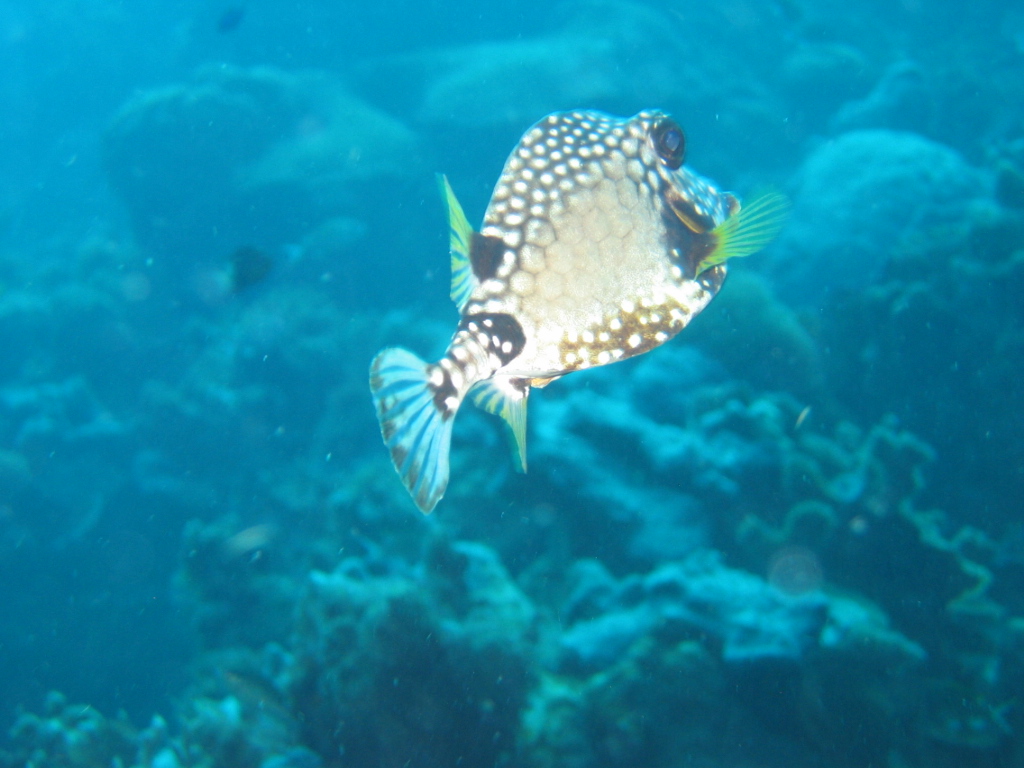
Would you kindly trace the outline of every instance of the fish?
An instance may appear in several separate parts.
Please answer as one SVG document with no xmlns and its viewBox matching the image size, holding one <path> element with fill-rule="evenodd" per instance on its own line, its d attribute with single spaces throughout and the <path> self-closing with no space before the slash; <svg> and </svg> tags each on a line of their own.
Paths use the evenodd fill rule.
<svg viewBox="0 0 1024 768">
<path fill-rule="evenodd" d="M 678 121 L 660 110 L 646 110 L 626 119 L 591 110 L 549 114 L 526 131 L 505 162 L 478 231 L 472 228 L 446 177 L 437 177 L 449 219 L 452 279 L 450 293 L 461 319 L 443 357 L 432 364 L 400 346 L 382 349 L 370 365 L 370 387 L 382 437 L 403 484 L 422 513 L 431 512 L 447 490 L 452 429 L 455 416 L 467 397 L 477 406 L 502 418 L 510 428 L 516 468 L 525 472 L 528 394 L 570 373 L 629 359 L 658 347 L 679 333 L 719 292 L 727 273 L 726 261 L 759 251 L 779 233 L 789 205 L 786 196 L 769 190 L 746 206 L 684 165 L 686 140 Z"/>
<path fill-rule="evenodd" d="M 232 292 L 239 293 L 262 282 L 270 273 L 274 266 L 274 259 L 261 250 L 252 246 L 241 246 L 234 251 L 230 259 L 230 285 Z"/>
<path fill-rule="evenodd" d="M 216 25 L 217 32 L 224 34 L 233 32 L 239 28 L 245 18 L 246 10 L 245 6 L 238 5 L 234 6 L 229 6 L 222 11 L 217 20 Z"/>
</svg>

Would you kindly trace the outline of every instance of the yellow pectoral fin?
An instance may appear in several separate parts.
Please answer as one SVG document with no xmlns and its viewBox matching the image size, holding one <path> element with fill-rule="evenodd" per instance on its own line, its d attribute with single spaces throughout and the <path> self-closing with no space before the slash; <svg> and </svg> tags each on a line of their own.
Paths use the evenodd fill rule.
<svg viewBox="0 0 1024 768">
<path fill-rule="evenodd" d="M 769 191 L 756 197 L 712 231 L 711 235 L 715 238 L 715 245 L 711 252 L 701 260 L 697 267 L 697 274 L 725 262 L 729 259 L 748 256 L 762 249 L 776 237 L 782 229 L 791 207 L 789 199 L 778 191 Z"/>
</svg>

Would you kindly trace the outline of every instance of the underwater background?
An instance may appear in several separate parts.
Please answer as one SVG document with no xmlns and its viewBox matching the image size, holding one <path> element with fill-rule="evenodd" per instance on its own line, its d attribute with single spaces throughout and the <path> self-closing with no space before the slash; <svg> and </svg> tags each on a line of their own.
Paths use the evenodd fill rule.
<svg viewBox="0 0 1024 768">
<path fill-rule="evenodd" d="M 1024 7 L 1004 0 L 744 0 L 352 3 L 182 0 L 0 2 L 0 766 L 75 766 L 676 768 L 1024 766 Z M 434 172 L 446 172 L 472 223 L 479 221 L 506 156 L 526 128 L 549 112 L 580 108 L 630 115 L 648 107 L 670 111 L 687 132 L 688 165 L 741 197 L 777 187 L 794 201 L 786 230 L 767 251 L 735 264 L 720 296 L 674 342 L 632 361 L 568 377 L 531 398 L 529 474 L 517 474 L 499 421 L 467 407 L 455 427 L 449 493 L 429 518 L 416 511 L 393 469 L 376 424 L 366 374 L 380 347 L 399 343 L 435 360 L 457 323 L 449 292 L 448 233 Z"/>
</svg>

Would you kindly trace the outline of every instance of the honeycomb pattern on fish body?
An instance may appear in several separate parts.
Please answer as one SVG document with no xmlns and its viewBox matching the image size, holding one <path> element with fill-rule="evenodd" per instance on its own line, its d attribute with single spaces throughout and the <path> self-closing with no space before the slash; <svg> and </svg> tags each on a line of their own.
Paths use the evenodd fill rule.
<svg viewBox="0 0 1024 768">
<path fill-rule="evenodd" d="M 714 226 L 728 215 L 727 201 L 703 179 L 685 170 L 666 169 L 648 140 L 653 125 L 665 116 L 649 111 L 626 121 L 590 111 L 551 115 L 528 132 L 507 161 L 485 216 L 481 234 L 499 239 L 504 248 L 495 276 L 482 282 L 471 298 L 469 312 L 507 312 L 517 316 L 528 338 L 515 370 L 567 371 L 611 362 L 645 352 L 674 336 L 710 300 L 725 273 L 715 270 L 702 281 L 687 273 L 685 238 L 699 235 L 686 229 L 677 215 L 683 209 L 695 229 Z M 670 243 L 669 229 L 676 233 Z"/>
</svg>

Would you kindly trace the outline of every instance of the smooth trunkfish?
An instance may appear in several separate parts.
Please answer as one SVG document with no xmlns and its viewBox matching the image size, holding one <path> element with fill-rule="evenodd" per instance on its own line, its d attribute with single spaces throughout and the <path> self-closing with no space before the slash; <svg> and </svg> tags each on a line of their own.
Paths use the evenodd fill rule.
<svg viewBox="0 0 1024 768">
<path fill-rule="evenodd" d="M 576 370 L 613 363 L 649 351 L 672 338 L 711 301 L 724 283 L 727 259 L 748 255 L 764 247 L 780 230 L 788 204 L 784 196 L 770 191 L 741 208 L 737 199 L 683 166 L 685 143 L 683 131 L 673 119 L 660 111 L 644 111 L 631 118 L 619 118 L 598 112 L 580 111 L 548 115 L 528 130 L 507 159 L 478 232 L 471 228 L 445 176 L 438 177 L 449 217 L 452 276 L 451 297 L 460 311 L 460 322 L 443 358 L 429 364 L 404 348 L 385 348 L 371 361 L 370 384 L 383 438 L 397 471 L 419 509 L 429 513 L 445 493 L 449 476 L 449 452 L 454 417 L 467 395 L 482 409 L 501 417 L 511 427 L 518 469 L 526 469 L 526 412 L 529 392 Z"/>
</svg>

